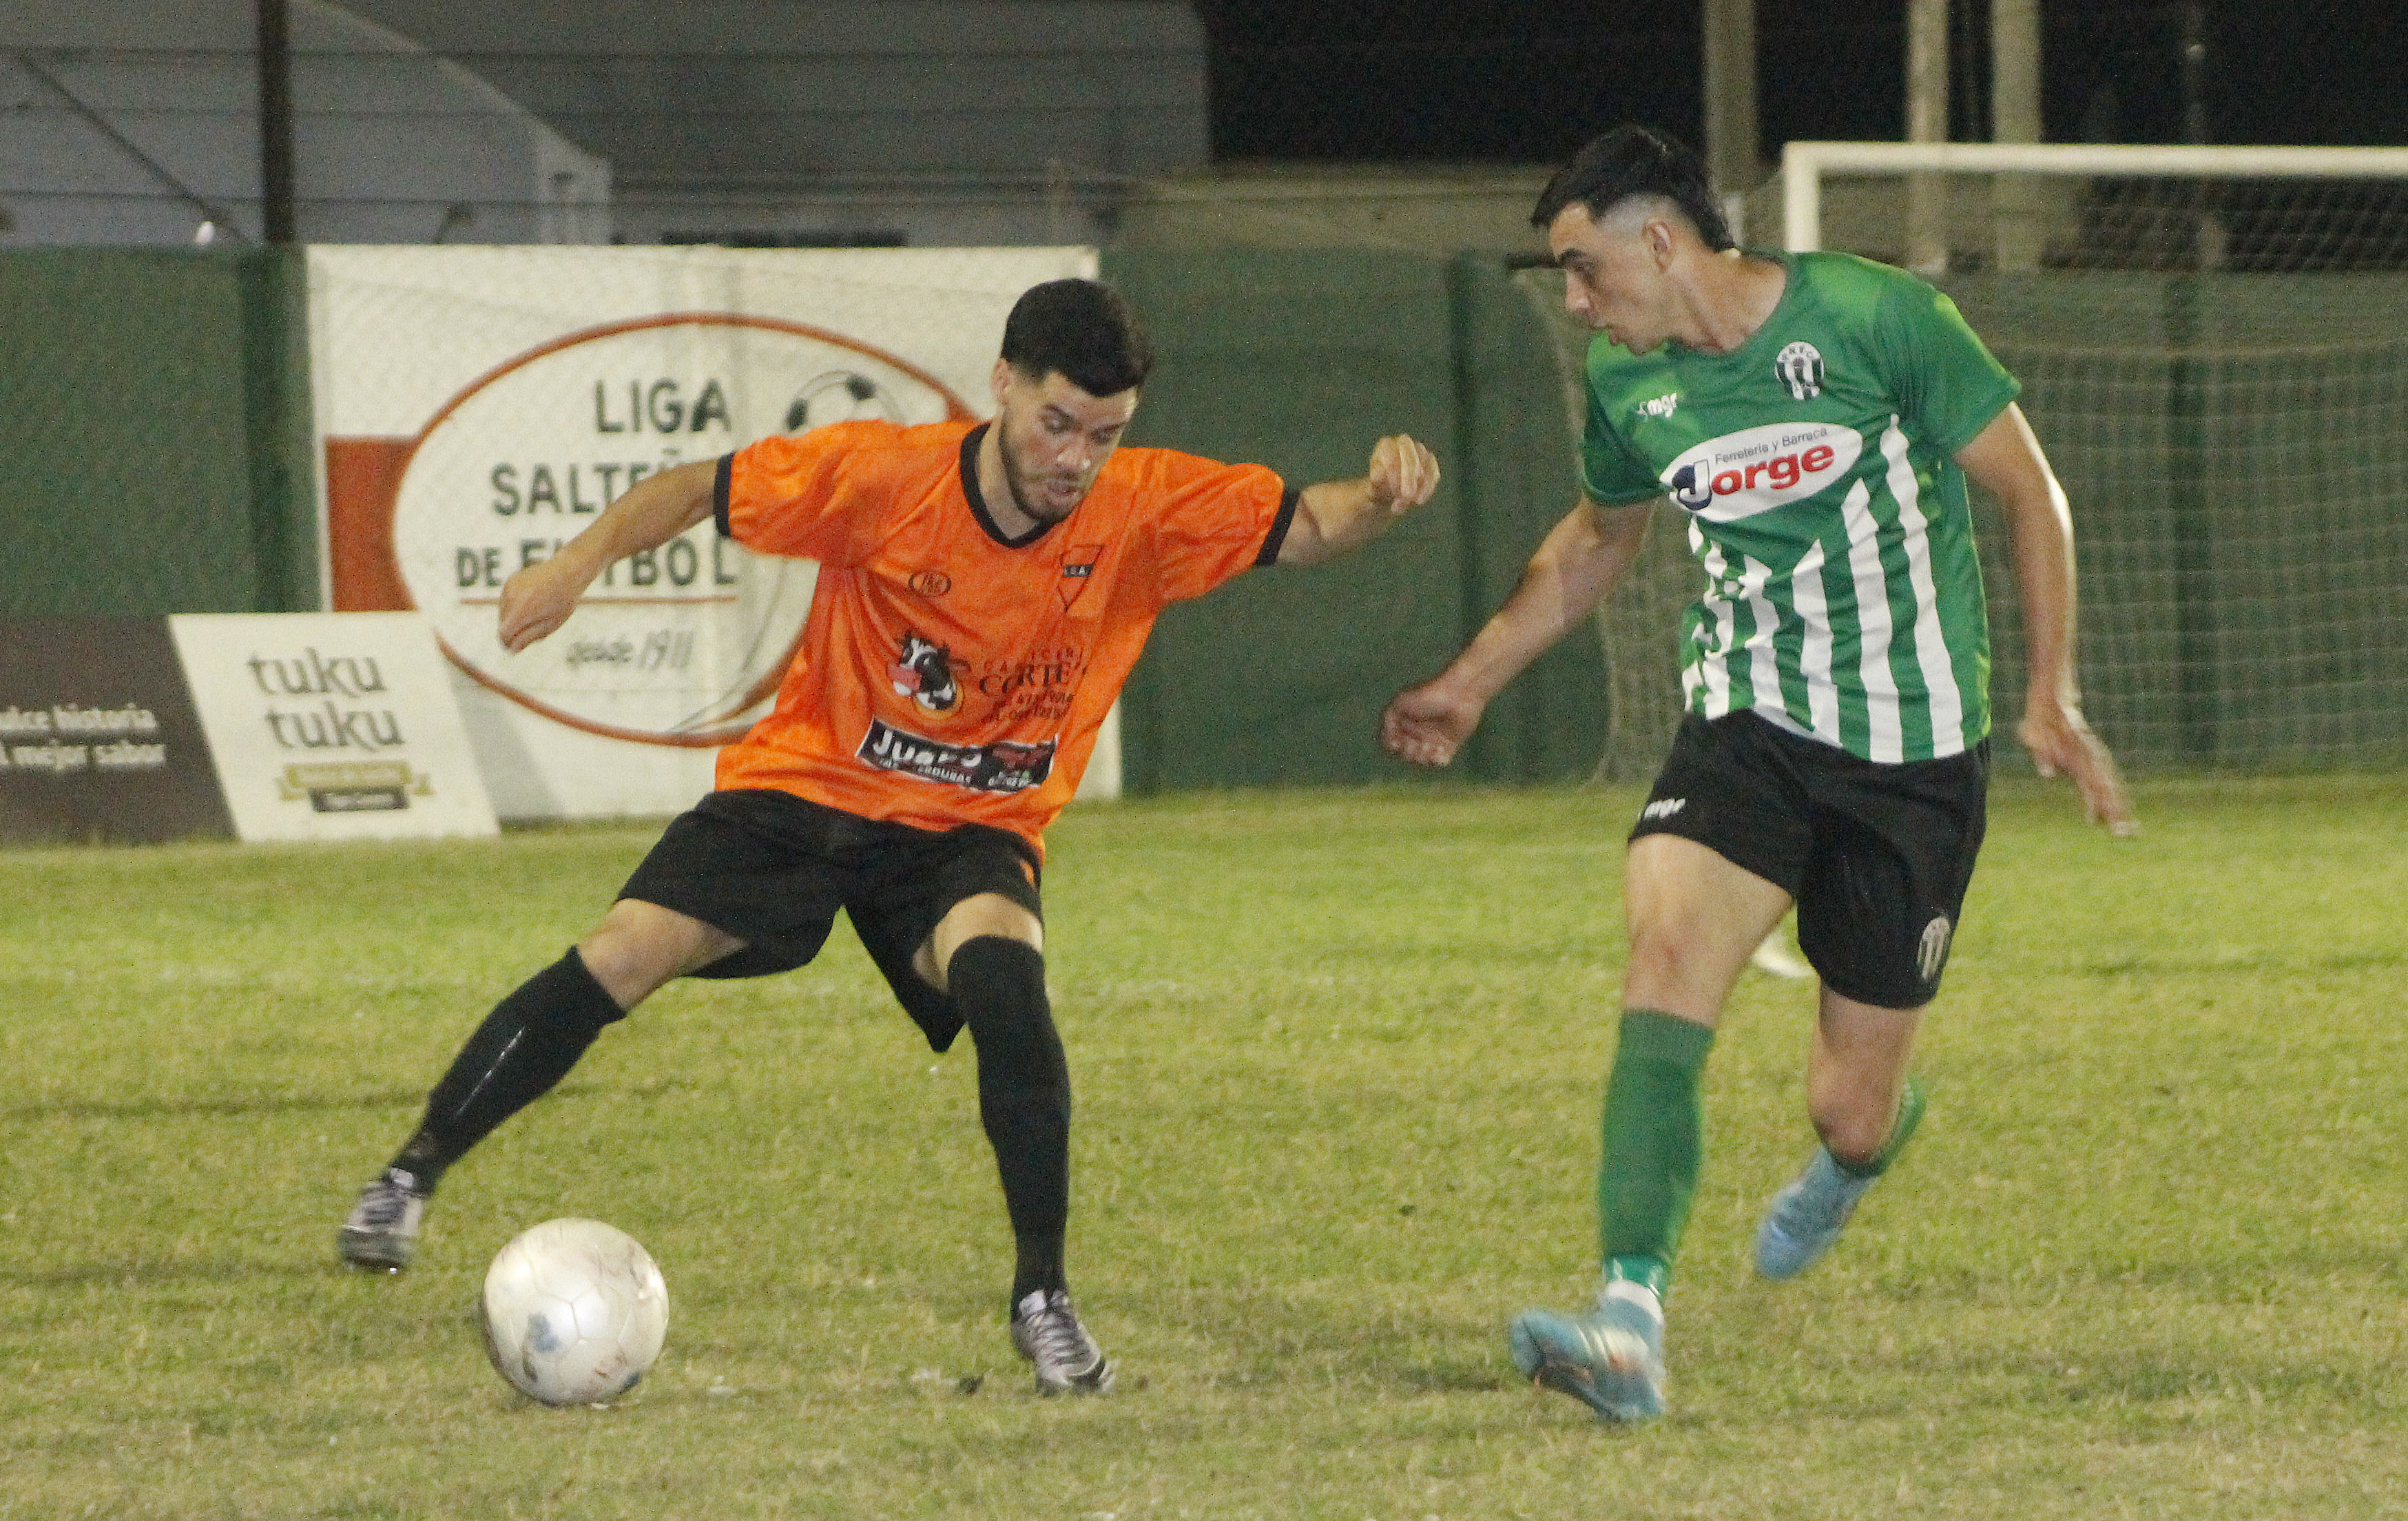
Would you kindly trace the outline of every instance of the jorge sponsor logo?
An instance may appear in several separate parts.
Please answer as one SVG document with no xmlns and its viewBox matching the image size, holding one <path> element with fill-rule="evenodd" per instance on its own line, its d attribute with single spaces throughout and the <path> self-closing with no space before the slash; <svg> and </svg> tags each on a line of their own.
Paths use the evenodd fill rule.
<svg viewBox="0 0 2408 1521">
<path fill-rule="evenodd" d="M 981 746 L 953 744 L 896 729 L 881 721 L 873 721 L 856 753 L 857 758 L 876 768 L 983 792 L 1014 793 L 1041 785 L 1049 776 L 1057 741 L 1051 739 L 1036 742 L 997 741 Z"/>
<path fill-rule="evenodd" d="M 1813 495 L 1843 478 L 1862 452 L 1862 438 L 1851 428 L 1828 423 L 1775 423 L 1742 430 L 1703 442 L 1680 455 L 1660 476 L 1674 502 L 1688 512 L 1711 522 L 1734 522 Z"/>
</svg>

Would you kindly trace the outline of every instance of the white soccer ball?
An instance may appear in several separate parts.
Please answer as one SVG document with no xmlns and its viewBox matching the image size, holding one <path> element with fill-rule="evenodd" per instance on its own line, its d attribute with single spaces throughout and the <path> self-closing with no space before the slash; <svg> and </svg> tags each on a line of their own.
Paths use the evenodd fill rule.
<svg viewBox="0 0 2408 1521">
<path fill-rule="evenodd" d="M 631 1236 L 599 1221 L 567 1216 L 535 1226 L 502 1247 L 486 1273 L 479 1308 L 486 1348 L 493 1364 L 513 1386 L 540 1402 L 556 1406 L 604 1401 L 631 1388 L 653 1364 L 663 1348 L 668 1314 L 665 1279 L 648 1253 Z"/>
</svg>

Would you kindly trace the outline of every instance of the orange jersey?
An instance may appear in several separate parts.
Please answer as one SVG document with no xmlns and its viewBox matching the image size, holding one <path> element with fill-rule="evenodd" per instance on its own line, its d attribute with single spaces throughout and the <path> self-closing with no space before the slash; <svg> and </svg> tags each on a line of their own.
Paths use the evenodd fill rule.
<svg viewBox="0 0 2408 1521">
<path fill-rule="evenodd" d="M 1106 462 L 1088 495 L 1066 519 L 1011 540 L 1000 534 L 978 491 L 976 459 L 985 425 L 956 422 L 910 427 L 866 420 L 763 439 L 722 460 L 716 489 L 720 530 L 752 551 L 815 559 L 822 567 L 804 634 L 771 712 L 718 757 L 717 787 L 779 789 L 859 816 L 939 830 L 975 822 L 1012 831 L 1041 848 L 1041 833 L 1074 794 L 1103 724 L 1161 610 L 1275 557 L 1297 502 L 1279 477 L 1262 466 L 1229 466 L 1162 449 L 1122 447 Z"/>
</svg>

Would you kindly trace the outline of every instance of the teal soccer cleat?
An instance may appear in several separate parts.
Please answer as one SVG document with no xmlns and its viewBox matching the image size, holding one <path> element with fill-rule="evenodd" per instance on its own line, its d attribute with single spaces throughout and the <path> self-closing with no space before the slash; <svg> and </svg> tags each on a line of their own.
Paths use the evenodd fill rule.
<svg viewBox="0 0 2408 1521">
<path fill-rule="evenodd" d="M 1663 1349 L 1663 1314 L 1656 1294 L 1639 1284 L 1617 1282 L 1607 1284 L 1595 1310 L 1576 1316 L 1529 1310 L 1514 1317 L 1510 1333 L 1511 1352 L 1519 1371 L 1538 1385 L 1565 1393 L 1590 1406 L 1605 1421 L 1627 1424 L 1650 1420 L 1663 1413 L 1666 1375 Z"/>
<path fill-rule="evenodd" d="M 1856 1175 L 1842 1169 L 1827 1148 L 1819 1147 L 1806 1168 L 1773 1198 L 1761 1220 L 1754 1242 L 1753 1257 L 1756 1271 L 1767 1279 L 1786 1280 L 1803 1272 L 1835 1241 L 1861 1200 L 1882 1173 Z M 1903 1091 L 1899 1117 L 1881 1160 L 1885 1163 L 1911 1138 L 1922 1115 L 1925 1101 L 1920 1087 L 1910 1081 Z"/>
</svg>

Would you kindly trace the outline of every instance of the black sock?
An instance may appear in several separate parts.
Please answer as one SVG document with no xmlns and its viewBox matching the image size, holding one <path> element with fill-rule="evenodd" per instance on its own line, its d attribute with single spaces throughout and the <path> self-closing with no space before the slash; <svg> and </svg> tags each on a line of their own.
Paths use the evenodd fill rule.
<svg viewBox="0 0 2408 1521">
<path fill-rule="evenodd" d="M 957 947 L 947 969 L 950 992 L 976 1045 L 982 1122 L 995 1152 L 1017 1251 L 1011 1297 L 1014 1305 L 1032 1291 L 1066 1288 L 1064 1254 L 1068 1207 L 1069 1080 L 1064 1050 L 1051 1016 L 1040 953 L 1021 941 L 984 935 Z"/>
<path fill-rule="evenodd" d="M 606 1026 L 624 1016 L 572 948 L 561 960 L 537 974 L 498 1004 L 467 1040 L 430 1096 L 423 1123 L 391 1164 L 413 1174 L 421 1190 L 431 1192 L 444 1171 L 499 1124 L 559 1083 Z"/>
</svg>

